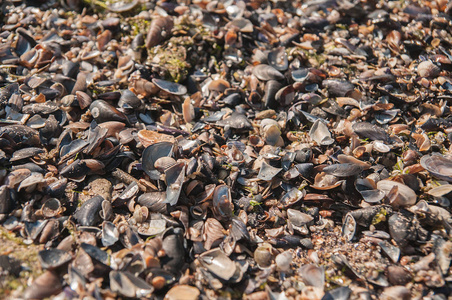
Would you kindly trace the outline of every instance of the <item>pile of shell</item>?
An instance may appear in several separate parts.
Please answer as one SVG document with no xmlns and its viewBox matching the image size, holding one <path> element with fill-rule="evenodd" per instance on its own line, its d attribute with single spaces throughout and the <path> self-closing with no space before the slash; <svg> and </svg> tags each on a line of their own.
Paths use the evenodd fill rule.
<svg viewBox="0 0 452 300">
<path fill-rule="evenodd" d="M 444 0 L 429 1 L 422 6 L 410 1 L 359 1 L 355 0 L 295 1 L 179 1 L 151 2 L 135 0 L 118 2 L 64 0 L 57 2 L 36 1 L 24 4 L 9 0 L 1 4 L 0 61 L 0 225 L 23 238 L 24 242 L 43 245 L 38 255 L 43 271 L 26 290 L 11 291 L 13 296 L 38 299 L 57 295 L 58 299 L 123 297 L 132 298 L 199 299 L 233 298 L 264 299 L 405 299 L 425 297 L 444 299 L 452 289 L 451 258 L 452 118 L 449 102 L 452 97 L 451 4 Z M 0 256 L 1 270 L 19 276 L 10 256 Z"/>
</svg>

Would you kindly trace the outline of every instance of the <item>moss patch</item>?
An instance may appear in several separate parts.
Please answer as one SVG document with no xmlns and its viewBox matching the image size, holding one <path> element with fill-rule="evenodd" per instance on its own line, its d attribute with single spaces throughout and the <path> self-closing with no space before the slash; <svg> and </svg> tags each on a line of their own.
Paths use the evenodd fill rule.
<svg viewBox="0 0 452 300">
<path fill-rule="evenodd" d="M 180 82 L 184 80 L 187 75 L 191 65 L 187 59 L 187 55 L 188 49 L 193 45 L 193 41 L 191 37 L 183 36 L 179 37 L 173 37 L 163 44 L 152 48 L 149 52 L 149 60 L 153 65 L 158 65 L 160 69 L 165 71 L 165 78 L 175 82 Z"/>
<path fill-rule="evenodd" d="M 41 249 L 36 245 L 26 245 L 23 241 L 23 239 L 8 231 L 2 227 L 0 227 L 0 255 L 7 255 L 20 261 L 22 269 L 18 277 L 11 275 L 0 275 L 0 299 L 11 299 L 16 298 L 24 291 L 27 286 L 27 281 L 31 278 L 35 278 L 41 274 L 42 270 L 38 261 L 37 253 Z"/>
</svg>

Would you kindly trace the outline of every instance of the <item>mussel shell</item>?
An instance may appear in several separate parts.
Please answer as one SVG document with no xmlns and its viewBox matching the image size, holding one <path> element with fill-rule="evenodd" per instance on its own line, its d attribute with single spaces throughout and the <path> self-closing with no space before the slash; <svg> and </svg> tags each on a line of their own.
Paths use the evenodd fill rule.
<svg viewBox="0 0 452 300">
<path fill-rule="evenodd" d="M 252 71 L 254 76 L 255 76 L 260 80 L 264 81 L 275 80 L 282 80 L 284 79 L 284 75 L 282 74 L 277 70 L 273 67 L 268 65 L 262 64 L 255 66 Z"/>
<path fill-rule="evenodd" d="M 259 173 L 257 177 L 258 178 L 262 180 L 269 181 L 273 179 L 281 170 L 282 172 L 282 168 L 276 168 L 270 165 L 265 162 L 263 162 L 260 169 Z"/>
<path fill-rule="evenodd" d="M 44 182 L 44 178 L 42 173 L 34 172 L 32 172 L 28 177 L 21 181 L 17 190 L 17 191 L 21 191 L 23 189 L 30 191 L 35 189 L 36 185 L 41 183 Z"/>
<path fill-rule="evenodd" d="M 251 123 L 245 115 L 240 113 L 234 112 L 227 118 L 216 122 L 216 125 L 221 126 L 223 127 L 228 126 L 231 128 L 242 130 L 252 129 L 252 125 Z"/>
<path fill-rule="evenodd" d="M 41 299 L 48 298 L 58 293 L 62 290 L 62 286 L 60 278 L 57 274 L 52 271 L 47 271 L 35 279 L 31 285 L 27 288 L 23 294 L 23 299 Z"/>
<path fill-rule="evenodd" d="M 166 221 L 163 219 L 150 219 L 152 220 L 146 222 L 146 224 L 142 224 L 142 225 L 138 227 L 138 233 L 143 236 L 153 236 L 163 233 L 166 228 Z"/>
<path fill-rule="evenodd" d="M 212 80 L 209 84 L 208 88 L 210 91 L 214 91 L 222 93 L 227 89 L 231 87 L 230 86 L 229 82 L 223 79 L 215 79 L 217 80 Z"/>
<path fill-rule="evenodd" d="M 289 85 L 280 89 L 275 96 L 275 98 L 276 102 L 280 104 L 282 106 L 287 106 L 291 104 L 294 100 L 295 98 L 296 92 L 293 86 L 294 85 Z"/>
<path fill-rule="evenodd" d="M 162 235 L 162 246 L 167 256 L 161 259 L 164 269 L 168 270 L 172 272 L 179 272 L 181 267 L 183 264 L 185 257 L 184 239 L 183 230 L 180 228 L 168 228 Z"/>
<path fill-rule="evenodd" d="M 0 127 L 0 136 L 6 135 L 10 137 L 18 146 L 26 145 L 33 146 L 37 146 L 40 144 L 39 133 L 38 131 L 27 126 L 23 125 L 8 125 Z"/>
<path fill-rule="evenodd" d="M 311 286 L 317 287 L 323 289 L 325 281 L 325 272 L 323 266 L 321 267 L 311 264 L 310 264 L 302 266 L 299 270 L 299 273 L 302 277 L 306 285 Z"/>
<path fill-rule="evenodd" d="M 445 184 L 433 188 L 428 191 L 427 194 L 428 194 L 435 197 L 440 197 L 445 196 L 452 192 L 452 185 L 450 184 Z"/>
<path fill-rule="evenodd" d="M 120 99 L 121 95 L 121 93 L 116 91 L 117 92 L 108 92 L 97 95 L 98 99 L 105 100 L 109 100 L 116 101 Z"/>
<path fill-rule="evenodd" d="M 139 196 L 137 200 L 138 203 L 142 206 L 144 206 L 148 208 L 150 212 L 153 212 L 165 214 L 168 212 L 167 206 L 169 205 L 165 202 L 166 196 L 166 192 L 151 192 L 149 193 L 145 193 Z"/>
<path fill-rule="evenodd" d="M 239 28 L 240 31 L 245 33 L 249 33 L 253 32 L 253 25 L 251 21 L 245 18 L 239 17 L 237 17 L 227 24 L 226 27 L 232 26 L 235 27 Z"/>
<path fill-rule="evenodd" d="M 156 86 L 170 94 L 177 95 L 183 95 L 187 93 L 187 88 L 184 86 L 180 84 L 160 79 L 158 79 L 154 78 L 152 81 Z"/>
<path fill-rule="evenodd" d="M 104 247 L 108 247 L 116 243 L 119 239 L 119 232 L 115 225 L 111 222 L 105 221 L 102 225 L 102 233 L 101 240 Z"/>
<path fill-rule="evenodd" d="M 37 172 L 43 174 L 45 174 L 45 170 L 41 167 L 35 163 L 30 162 L 28 163 L 23 164 L 19 165 L 16 165 L 12 166 L 11 170 L 14 171 L 20 169 L 27 169 L 31 171 L 32 172 Z"/>
<path fill-rule="evenodd" d="M 55 269 L 71 261 L 72 259 L 72 255 L 68 252 L 63 250 L 57 249 L 51 249 L 47 250 L 42 250 L 38 252 L 38 258 L 41 264 L 41 267 L 45 269 Z"/>
<path fill-rule="evenodd" d="M 181 299 L 194 300 L 198 299 L 200 295 L 200 291 L 195 287 L 187 285 L 177 285 L 173 287 L 166 293 L 165 298 L 167 300 L 176 300 Z"/>
<path fill-rule="evenodd" d="M 277 92 L 283 88 L 283 85 L 279 82 L 275 80 L 269 80 L 265 85 L 263 100 L 265 107 L 271 108 L 275 108 L 279 105 L 276 101 L 276 96 Z"/>
<path fill-rule="evenodd" d="M 301 149 L 296 151 L 295 160 L 297 162 L 303 164 L 309 163 L 311 159 L 312 155 L 312 151 L 311 148 L 303 148 Z"/>
<path fill-rule="evenodd" d="M 229 187 L 225 185 L 220 185 L 215 188 L 213 195 L 213 208 L 214 212 L 219 218 L 224 219 L 230 219 L 232 216 L 233 205 L 232 202 L 231 192 Z"/>
<path fill-rule="evenodd" d="M 389 232 L 392 238 L 394 239 L 398 246 L 403 247 L 407 245 L 411 242 L 415 241 L 417 235 L 416 230 L 412 221 L 409 217 L 401 213 L 395 213 L 390 216 L 388 220 Z"/>
<path fill-rule="evenodd" d="M 48 220 L 37 220 L 39 221 L 31 222 L 24 222 L 24 228 L 27 235 L 30 239 L 35 240 L 37 239 L 39 235 L 47 224 L 48 222 Z"/>
<path fill-rule="evenodd" d="M 403 207 L 408 206 L 414 205 L 416 203 L 417 197 L 415 192 L 409 187 L 408 186 L 401 183 L 389 180 L 382 180 L 377 183 L 377 188 L 382 191 L 388 196 L 388 195 L 395 186 L 397 188 L 398 198 L 396 205 Z"/>
<path fill-rule="evenodd" d="M 137 0 L 134 0 L 130 1 L 115 1 L 112 3 L 107 5 L 107 9 L 113 12 L 118 13 L 123 13 L 129 11 L 130 11 L 136 7 L 139 3 L 139 1 Z"/>
<path fill-rule="evenodd" d="M 83 203 L 81 207 L 77 211 L 75 214 L 75 218 L 81 226 L 91 226 L 95 225 L 100 221 L 100 217 L 99 213 L 102 208 L 102 203 L 105 199 L 101 196 L 96 196 Z"/>
<path fill-rule="evenodd" d="M 127 123 L 127 119 L 125 115 L 114 107 L 107 103 L 106 101 L 102 100 L 96 100 L 91 103 L 90 108 L 91 113 L 97 123 L 101 123 L 109 121 L 116 121 L 120 122 Z"/>
<path fill-rule="evenodd" d="M 44 217 L 48 218 L 56 216 L 63 211 L 61 210 L 62 206 L 61 203 L 58 199 L 54 198 L 49 198 L 51 199 L 46 200 L 42 206 L 41 210 Z"/>
<path fill-rule="evenodd" d="M 348 93 L 352 92 L 354 89 L 354 85 L 350 82 L 345 80 L 333 79 L 327 79 L 322 82 L 322 84 L 327 90 L 330 96 L 343 97 L 348 95 Z"/>
<path fill-rule="evenodd" d="M 126 113 L 130 113 L 135 111 L 139 111 L 143 107 L 143 103 L 132 91 L 128 90 L 124 90 L 121 92 L 121 96 L 118 102 L 118 107 L 122 108 Z"/>
<path fill-rule="evenodd" d="M 361 138 L 368 138 L 371 140 L 375 140 L 388 141 L 389 137 L 388 133 L 382 128 L 377 126 L 378 125 L 373 125 L 367 122 L 359 122 L 352 125 L 352 128 L 357 135 Z"/>
<path fill-rule="evenodd" d="M 283 207 L 288 207 L 297 203 L 302 199 L 305 193 L 304 193 L 297 188 L 293 187 L 281 198 L 280 203 Z"/>
<path fill-rule="evenodd" d="M 89 154 L 93 152 L 96 148 L 98 148 L 105 139 L 107 137 L 108 129 L 104 128 L 100 126 L 96 126 L 95 122 L 93 122 L 90 127 L 88 133 L 88 137 L 87 141 L 88 145 L 83 151 L 85 153 Z"/>
<path fill-rule="evenodd" d="M 356 223 L 357 224 L 366 228 L 370 226 L 375 216 L 383 210 L 387 213 L 388 207 L 384 207 L 380 205 L 375 205 L 377 206 L 371 206 L 358 209 L 352 211 L 347 214 L 349 214 L 353 217 Z"/>
<path fill-rule="evenodd" d="M 272 252 L 272 248 L 271 245 L 265 245 L 264 243 L 264 245 L 257 247 L 255 251 L 254 252 L 254 259 L 260 268 L 267 268 L 271 266 L 273 259 L 274 261 L 274 256 Z"/>
<path fill-rule="evenodd" d="M 108 265 L 109 257 L 108 253 L 102 250 L 95 246 L 86 243 L 82 243 L 80 246 L 83 251 L 93 260 L 97 262 L 101 263 L 105 265 Z"/>
<path fill-rule="evenodd" d="M 233 93 L 229 95 L 228 95 L 224 98 L 222 100 L 225 104 L 231 107 L 234 107 L 238 105 L 242 100 L 242 95 L 239 93 Z M 194 115 L 194 111 L 192 114 Z"/>
<path fill-rule="evenodd" d="M 344 177 L 353 176 L 357 175 L 363 171 L 363 168 L 359 165 L 351 163 L 343 163 L 341 164 L 336 164 L 328 166 L 323 169 L 323 173 L 324 172 L 327 174 L 333 175 L 339 177 Z"/>
<path fill-rule="evenodd" d="M 301 69 L 293 70 L 291 73 L 292 79 L 297 82 L 301 82 L 305 81 L 308 77 L 309 73 L 309 69 L 307 68 L 303 68 Z"/>
<path fill-rule="evenodd" d="M 88 166 L 85 161 L 78 159 L 63 168 L 60 172 L 61 176 L 66 177 L 75 181 L 80 181 L 80 177 L 82 181 L 83 180 L 85 175 L 86 175 L 90 172 L 90 168 Z"/>
<path fill-rule="evenodd" d="M 1 187 L 0 185 L 0 214 L 7 214 L 11 212 L 14 207 L 14 201 L 12 196 L 11 198 L 11 194 L 13 190 L 9 189 L 6 185 L 2 185 Z"/>
<path fill-rule="evenodd" d="M 330 145 L 334 143 L 335 141 L 331 136 L 331 134 L 328 129 L 328 128 L 321 120 L 317 119 L 312 126 L 309 132 L 310 137 L 317 143 L 320 145 Z"/>
<path fill-rule="evenodd" d="M 343 287 L 339 287 L 326 292 L 322 299 L 323 300 L 347 300 L 349 299 L 351 294 L 352 294 L 352 290 L 348 287 L 344 286 Z"/>
<path fill-rule="evenodd" d="M 12 158 L 9 160 L 12 162 L 36 156 L 37 155 L 45 152 L 43 149 L 35 147 L 29 147 L 27 148 L 21 149 L 14 152 Z"/>
<path fill-rule="evenodd" d="M 305 213 L 300 212 L 299 210 L 291 209 L 289 208 L 287 211 L 287 215 L 290 222 L 294 225 L 298 227 L 306 225 L 312 222 L 314 219 L 312 216 Z"/>
<path fill-rule="evenodd" d="M 88 146 L 90 146 L 88 142 L 82 139 L 77 139 L 73 141 L 71 141 L 70 140 L 68 144 L 60 144 L 60 157 L 61 161 L 64 161 L 74 156 Z"/>
<path fill-rule="evenodd" d="M 287 70 L 289 64 L 286 52 L 284 48 L 283 47 L 279 47 L 274 50 L 269 52 L 268 57 L 268 59 L 269 65 L 279 71 L 283 71 Z"/>
<path fill-rule="evenodd" d="M 230 280 L 234 275 L 236 271 L 236 266 L 234 262 L 222 251 L 218 248 L 204 252 L 200 255 L 198 259 L 202 266 L 206 268 L 210 272 L 219 278 L 226 281 Z"/>
<path fill-rule="evenodd" d="M 450 265 L 452 260 L 452 255 L 451 257 L 452 252 L 451 247 L 452 242 L 450 241 L 446 241 L 442 238 L 438 237 L 435 242 L 434 249 L 435 254 L 438 265 L 443 275 L 447 275 L 449 270 Z"/>
<path fill-rule="evenodd" d="M 389 282 L 394 286 L 399 285 L 403 286 L 412 281 L 412 277 L 413 277 L 409 271 L 403 267 L 401 266 L 388 266 L 385 273 L 386 273 Z"/>
<path fill-rule="evenodd" d="M 174 144 L 170 142 L 161 142 L 149 146 L 143 151 L 142 158 L 142 168 L 151 179 L 160 179 L 160 174 L 155 168 L 155 163 L 158 159 L 162 157 L 171 156 L 173 151 Z"/>
<path fill-rule="evenodd" d="M 173 207 L 178 202 L 180 194 L 182 190 L 183 182 L 184 184 L 186 164 L 182 162 L 174 165 L 165 171 L 165 179 L 167 186 L 165 203 L 167 203 Z"/>
<path fill-rule="evenodd" d="M 370 181 L 366 178 L 362 179 L 358 178 L 355 183 L 355 187 L 357 191 L 361 194 L 364 200 L 368 203 L 376 203 L 381 201 L 385 196 L 385 192 L 378 189 L 374 189 L 374 187 L 370 185 Z"/>
<path fill-rule="evenodd" d="M 230 232 L 230 235 L 235 242 L 241 241 L 246 242 L 250 242 L 251 238 L 248 230 L 246 225 L 243 220 L 238 217 L 234 216 L 233 215 L 232 220 Z"/>
<path fill-rule="evenodd" d="M 72 62 L 71 60 L 67 60 L 62 64 L 61 69 L 64 76 L 70 77 L 75 79 L 77 74 L 78 73 L 80 68 L 80 64 L 77 62 Z"/>
<path fill-rule="evenodd" d="M 349 213 L 347 214 L 346 214 L 343 221 L 342 230 L 342 235 L 346 240 L 351 241 L 355 238 L 356 231 L 357 229 L 357 225 L 355 220 L 353 216 Z"/>
<path fill-rule="evenodd" d="M 423 156 L 420 161 L 422 167 L 435 177 L 445 181 L 452 182 L 452 160 L 449 159 L 438 153 L 431 153 L 433 154 Z"/>
<path fill-rule="evenodd" d="M 109 275 L 110 283 L 110 287 L 113 292 L 116 292 L 123 296 L 128 297 L 139 298 L 148 297 L 153 291 L 153 287 L 151 286 L 142 279 L 133 275 L 132 273 L 124 271 L 111 271 Z"/>
<path fill-rule="evenodd" d="M 88 107 L 92 104 L 92 100 L 90 96 L 84 92 L 80 91 L 78 91 L 75 93 L 78 102 L 81 109 L 84 109 Z"/>
</svg>

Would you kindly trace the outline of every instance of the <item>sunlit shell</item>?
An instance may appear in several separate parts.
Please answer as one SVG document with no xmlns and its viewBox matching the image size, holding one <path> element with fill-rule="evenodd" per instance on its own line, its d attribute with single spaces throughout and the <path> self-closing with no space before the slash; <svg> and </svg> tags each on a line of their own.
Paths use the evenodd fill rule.
<svg viewBox="0 0 452 300">
<path fill-rule="evenodd" d="M 203 234 L 204 246 L 206 250 L 210 250 L 214 242 L 216 242 L 221 241 L 224 237 L 225 236 L 223 231 L 224 229 L 220 222 L 217 220 L 212 218 L 208 218 L 205 223 L 204 225 Z"/>
<path fill-rule="evenodd" d="M 315 176 L 314 185 L 311 185 L 313 188 L 321 190 L 327 190 L 335 188 L 339 186 L 342 182 L 338 180 L 338 178 L 337 177 L 333 175 L 329 175 L 323 172 L 320 172 Z"/>
<path fill-rule="evenodd" d="M 179 95 L 183 95 L 187 93 L 187 88 L 184 86 L 180 84 L 160 79 L 158 79 L 154 78 L 152 81 L 156 86 L 170 94 Z"/>
<path fill-rule="evenodd" d="M 260 268 L 266 268 L 270 267 L 274 258 L 271 245 L 265 244 L 267 245 L 258 246 L 254 252 L 254 259 Z"/>
<path fill-rule="evenodd" d="M 450 184 L 444 184 L 446 185 L 441 185 L 437 187 L 430 189 L 427 193 L 432 196 L 437 197 L 441 197 L 450 193 L 451 191 L 452 193 L 452 185 Z"/>
<path fill-rule="evenodd" d="M 327 126 L 320 120 L 316 120 L 312 126 L 309 132 L 310 137 L 318 144 L 321 145 L 330 145 L 334 143 L 334 139 L 332 138 Z"/>
<path fill-rule="evenodd" d="M 419 76 L 423 77 L 430 78 L 438 76 L 440 71 L 439 67 L 438 67 L 430 61 L 428 60 L 429 61 L 424 61 L 419 64 L 417 68 L 417 69 Z"/>
<path fill-rule="evenodd" d="M 322 289 L 324 288 L 325 274 L 324 268 L 309 264 L 310 265 L 305 265 L 303 266 L 299 269 L 299 273 L 302 277 L 303 281 L 307 284 L 305 285 L 317 287 Z"/>
<path fill-rule="evenodd" d="M 153 144 L 161 142 L 167 142 L 174 143 L 175 141 L 174 137 L 170 135 L 164 134 L 149 130 L 140 130 L 138 133 L 138 137 L 145 148 Z"/>
<path fill-rule="evenodd" d="M 417 198 L 416 194 L 412 189 L 405 185 L 401 183 L 395 181 L 387 180 L 382 180 L 377 183 L 377 188 L 382 191 L 388 196 L 392 191 L 395 191 L 397 195 L 394 205 L 403 207 L 410 206 L 416 203 Z"/>
<path fill-rule="evenodd" d="M 176 300 L 181 299 L 192 300 L 196 300 L 198 299 L 200 295 L 200 291 L 195 287 L 187 285 L 176 285 L 167 292 L 164 298 L 166 300 Z"/>
<path fill-rule="evenodd" d="M 237 267 L 234 262 L 227 257 L 225 253 L 218 248 L 204 252 L 200 255 L 198 259 L 202 266 L 220 278 L 224 280 L 230 280 L 234 276 Z"/>
<path fill-rule="evenodd" d="M 183 182 L 184 184 L 186 166 L 185 163 L 178 163 L 169 168 L 165 170 L 165 175 L 167 187 L 166 193 L 166 198 L 165 202 L 170 204 L 172 206 L 176 204 L 179 198 L 182 188 Z"/>
<path fill-rule="evenodd" d="M 261 64 L 262 65 L 258 65 L 253 68 L 253 74 L 260 80 L 266 81 L 271 80 L 280 80 L 284 79 L 284 76 L 277 70 L 269 65 Z"/>
<path fill-rule="evenodd" d="M 346 214 L 343 221 L 342 230 L 342 236 L 349 241 L 352 241 L 355 237 L 357 226 L 356 222 L 352 214 Z"/>
<path fill-rule="evenodd" d="M 351 163 L 343 163 L 341 164 L 334 164 L 323 168 L 323 172 L 327 174 L 333 175 L 339 177 L 345 177 L 357 175 L 362 172 L 363 168 L 360 165 Z"/>
<path fill-rule="evenodd" d="M 449 159 L 438 153 L 434 153 L 429 155 L 425 155 L 421 158 L 420 162 L 423 168 L 430 172 L 434 176 L 442 180 L 445 180 L 452 183 L 452 160 Z"/>
<path fill-rule="evenodd" d="M 268 181 L 273 179 L 282 169 L 273 167 L 265 162 L 263 162 L 259 171 L 257 178 Z"/>
<path fill-rule="evenodd" d="M 365 201 L 369 203 L 376 203 L 382 201 L 385 196 L 385 192 L 376 188 L 374 182 L 367 178 L 358 178 L 355 183 L 356 190 L 361 194 L 364 200 Z"/>
</svg>

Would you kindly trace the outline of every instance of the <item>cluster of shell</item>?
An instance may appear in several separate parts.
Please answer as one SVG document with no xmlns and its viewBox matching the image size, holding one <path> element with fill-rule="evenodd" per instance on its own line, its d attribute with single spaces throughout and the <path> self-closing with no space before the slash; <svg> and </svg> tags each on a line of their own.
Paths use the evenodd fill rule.
<svg viewBox="0 0 452 300">
<path fill-rule="evenodd" d="M 105 12 L 91 15 L 95 1 L 83 8 L 83 2 L 63 0 L 58 2 L 35 1 L 34 6 L 6 1 L 1 7 L 3 13 L 0 50 L 0 210 L 2 227 L 23 237 L 25 242 L 44 245 L 38 257 L 44 271 L 22 295 L 35 300 L 55 295 L 61 298 L 160 297 L 167 299 L 238 297 L 243 294 L 250 299 L 346 299 L 350 297 L 408 299 L 412 296 L 442 297 L 451 291 L 451 227 L 450 202 L 452 198 L 451 111 L 448 105 L 452 93 L 451 6 L 446 0 L 432 0 L 422 7 L 408 1 L 313 0 L 303 3 L 299 1 L 174 1 L 151 3 L 136 0 L 104 4 Z M 337 228 L 341 228 L 340 243 L 367 244 L 385 268 L 367 271 L 351 262 L 351 254 L 322 247 L 321 240 Z M 184 63 L 176 77 L 161 62 L 176 51 L 182 51 Z M 326 276 L 333 271 L 356 281 L 354 289 L 345 287 L 342 277 Z"/>
</svg>

